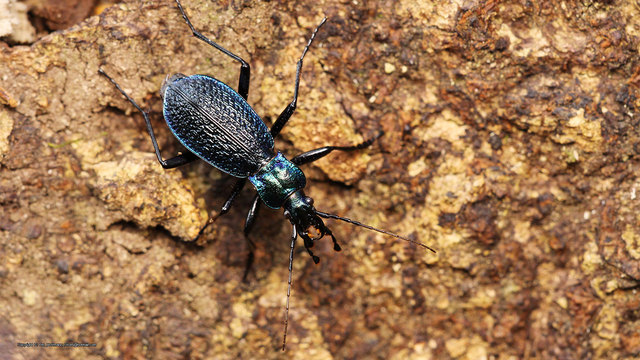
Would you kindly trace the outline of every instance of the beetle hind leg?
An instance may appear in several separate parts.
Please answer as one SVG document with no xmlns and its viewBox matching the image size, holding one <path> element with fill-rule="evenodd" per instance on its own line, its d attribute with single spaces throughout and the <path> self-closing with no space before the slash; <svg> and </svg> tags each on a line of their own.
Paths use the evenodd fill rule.
<svg viewBox="0 0 640 360">
<path fill-rule="evenodd" d="M 238 93 L 247 101 L 250 81 L 250 65 L 239 56 L 233 53 L 211 40 L 195 29 L 185 12 L 179 0 L 176 0 L 177 5 L 184 19 L 195 37 L 201 40 L 220 51 L 226 55 L 237 61 L 241 64 L 238 89 Z"/>
<path fill-rule="evenodd" d="M 127 100 L 143 115 L 154 149 L 158 161 L 164 169 L 169 169 L 178 167 L 192 162 L 198 158 L 196 155 L 188 151 L 184 153 L 168 159 L 163 159 L 147 112 L 142 109 L 120 86 L 120 85 L 101 68 L 97 71 L 102 75 L 106 77 Z"/>
<path fill-rule="evenodd" d="M 279 116 L 276 121 L 273 125 L 270 130 L 271 135 L 275 138 L 277 136 L 293 114 L 297 106 L 298 93 L 302 66 L 303 60 L 311 45 L 317 33 L 321 26 L 327 21 L 326 16 L 315 29 L 312 34 L 306 46 L 305 47 L 301 56 L 297 63 L 295 83 L 293 100 L 291 102 L 282 112 Z"/>
</svg>

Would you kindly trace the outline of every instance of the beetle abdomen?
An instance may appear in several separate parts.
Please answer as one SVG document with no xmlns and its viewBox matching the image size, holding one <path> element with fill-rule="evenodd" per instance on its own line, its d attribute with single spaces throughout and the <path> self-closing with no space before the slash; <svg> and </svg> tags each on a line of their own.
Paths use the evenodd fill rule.
<svg viewBox="0 0 640 360">
<path fill-rule="evenodd" d="M 275 156 L 273 138 L 264 122 L 238 93 L 225 84 L 211 77 L 200 75 L 187 76 L 175 75 L 167 81 L 163 88 L 164 105 L 163 110 L 165 119 L 170 129 L 178 139 L 188 150 L 220 170 L 236 177 L 246 177 L 255 173 Z"/>
</svg>

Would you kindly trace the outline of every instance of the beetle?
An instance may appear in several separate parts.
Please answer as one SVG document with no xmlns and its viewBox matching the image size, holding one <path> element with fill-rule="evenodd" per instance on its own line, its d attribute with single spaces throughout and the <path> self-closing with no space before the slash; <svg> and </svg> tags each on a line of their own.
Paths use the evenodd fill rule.
<svg viewBox="0 0 640 360">
<path fill-rule="evenodd" d="M 335 252 L 342 250 L 332 232 L 321 219 L 335 219 L 385 234 L 423 247 L 435 253 L 432 248 L 420 242 L 350 219 L 315 209 L 313 199 L 305 195 L 306 178 L 299 166 L 315 161 L 334 151 L 350 151 L 367 148 L 383 133 L 354 146 L 327 146 L 308 151 L 289 159 L 275 149 L 274 140 L 296 110 L 301 72 L 303 60 L 320 28 L 327 21 L 326 16 L 313 31 L 297 63 L 293 99 L 281 113 L 270 130 L 247 102 L 250 80 L 250 65 L 240 57 L 207 38 L 195 29 L 180 2 L 176 0 L 178 9 L 194 36 L 240 63 L 238 91 L 211 76 L 176 74 L 166 79 L 161 88 L 163 100 L 163 116 L 171 132 L 188 151 L 168 159 L 163 159 L 148 115 L 120 86 L 116 81 L 100 68 L 99 73 L 106 77 L 116 88 L 143 116 L 159 163 L 166 169 L 176 168 L 199 159 L 238 179 L 219 213 L 204 226 L 198 236 L 218 217 L 228 212 L 233 202 L 248 180 L 257 191 L 245 222 L 244 233 L 246 238 L 252 227 L 261 202 L 273 209 L 283 208 L 285 217 L 292 225 L 289 259 L 289 270 L 284 322 L 283 351 L 285 350 L 288 324 L 289 302 L 291 290 L 293 257 L 297 237 L 303 238 L 304 247 L 317 265 L 320 260 L 311 250 L 315 242 L 326 236 L 331 236 Z M 253 252 L 250 246 L 245 277 L 253 259 Z"/>
</svg>

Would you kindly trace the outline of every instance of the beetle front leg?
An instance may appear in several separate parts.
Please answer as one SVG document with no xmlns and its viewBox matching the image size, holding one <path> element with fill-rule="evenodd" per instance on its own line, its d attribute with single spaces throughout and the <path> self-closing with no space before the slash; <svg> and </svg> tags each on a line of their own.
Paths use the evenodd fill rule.
<svg viewBox="0 0 640 360">
<path fill-rule="evenodd" d="M 335 150 L 342 151 L 351 151 L 363 149 L 369 146 L 376 140 L 384 134 L 382 131 L 375 136 L 359 144 L 351 146 L 328 146 L 312 150 L 298 155 L 291 159 L 291 163 L 292 162 L 297 165 L 301 165 L 309 163 L 317 160 L 327 155 Z"/>
<path fill-rule="evenodd" d="M 228 197 L 216 218 L 225 214 L 230 210 L 230 208 L 234 201 L 237 196 L 243 188 L 246 183 L 247 179 L 248 178 L 240 178 L 235 183 L 231 193 Z"/>
</svg>

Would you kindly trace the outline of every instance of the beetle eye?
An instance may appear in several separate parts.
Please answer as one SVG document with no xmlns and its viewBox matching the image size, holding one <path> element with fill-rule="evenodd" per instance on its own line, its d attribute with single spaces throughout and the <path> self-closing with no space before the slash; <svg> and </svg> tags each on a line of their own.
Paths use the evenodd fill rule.
<svg viewBox="0 0 640 360">
<path fill-rule="evenodd" d="M 312 205 L 314 204 L 314 200 L 313 199 L 309 197 L 305 197 L 304 200 L 304 202 L 308 205 Z"/>
</svg>

